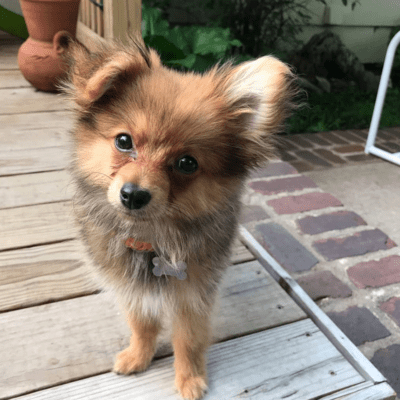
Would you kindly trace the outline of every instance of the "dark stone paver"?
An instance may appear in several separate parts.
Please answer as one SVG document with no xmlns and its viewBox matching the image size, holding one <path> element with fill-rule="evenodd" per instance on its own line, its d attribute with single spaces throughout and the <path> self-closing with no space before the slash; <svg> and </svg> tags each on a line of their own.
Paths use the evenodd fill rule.
<svg viewBox="0 0 400 400">
<path fill-rule="evenodd" d="M 353 130 L 355 131 L 350 131 L 354 134 L 365 140 L 367 139 L 368 135 L 368 131 L 364 130 Z"/>
<path fill-rule="evenodd" d="M 313 147 L 312 143 L 311 143 L 302 137 L 302 135 L 291 135 L 285 137 L 285 140 L 293 143 L 297 145 L 302 148 L 311 148 Z"/>
<path fill-rule="evenodd" d="M 400 326 L 400 298 L 398 297 L 394 297 L 383 303 L 380 306 L 381 309 L 391 316 L 393 320 L 397 323 L 398 326 Z"/>
<path fill-rule="evenodd" d="M 310 164 L 304 161 L 291 161 L 291 163 L 300 173 L 303 172 L 310 171 L 314 169 L 314 167 Z"/>
<path fill-rule="evenodd" d="M 263 168 L 260 168 L 256 170 L 251 174 L 250 179 L 267 177 L 294 174 L 298 174 L 298 172 L 293 166 L 288 163 L 284 162 L 278 162 L 276 163 L 270 163 L 267 167 Z"/>
<path fill-rule="evenodd" d="M 351 307 L 344 311 L 336 313 L 328 313 L 328 315 L 332 320 L 354 344 L 358 346 L 366 342 L 375 341 L 387 337 L 391 335 L 384 325 L 366 308 Z"/>
<path fill-rule="evenodd" d="M 269 216 L 264 210 L 261 206 L 255 205 L 244 205 L 241 212 L 240 223 L 244 224 L 249 222 L 256 221 L 260 221 L 269 218 Z"/>
<path fill-rule="evenodd" d="M 287 136 L 280 138 L 280 139 L 277 145 L 278 149 L 287 150 L 298 150 L 300 147 L 294 144 L 289 138 L 293 136 Z"/>
<path fill-rule="evenodd" d="M 364 154 L 357 154 L 349 156 L 346 156 L 346 159 L 351 162 L 361 162 L 366 161 L 375 160 L 377 159 L 373 156 L 369 154 L 366 154 L 362 153 Z"/>
<path fill-rule="evenodd" d="M 297 160 L 297 159 L 298 158 L 291 154 L 286 151 L 282 151 L 282 150 L 278 153 L 280 154 L 280 158 L 285 162 L 291 162 Z"/>
<path fill-rule="evenodd" d="M 334 164 L 344 164 L 347 162 L 344 160 L 339 156 L 332 153 L 332 151 L 325 149 L 316 149 L 313 151 L 324 159 Z"/>
<path fill-rule="evenodd" d="M 289 196 L 271 200 L 267 202 L 268 205 L 274 208 L 274 211 L 279 214 L 290 214 L 313 210 L 321 209 L 329 207 L 340 206 L 343 204 L 337 198 L 330 194 L 326 193 L 315 192 L 297 196 Z"/>
<path fill-rule="evenodd" d="M 370 361 L 388 380 L 389 385 L 398 393 L 400 393 L 400 344 L 394 344 L 388 347 L 376 351 L 374 355 Z"/>
<path fill-rule="evenodd" d="M 300 285 L 308 294 L 311 298 L 315 301 L 328 297 L 337 298 L 343 298 L 348 297 L 352 295 L 352 291 L 349 287 L 336 277 L 329 271 L 320 271 L 298 278 L 297 281 Z"/>
<path fill-rule="evenodd" d="M 335 135 L 340 137 L 350 142 L 353 142 L 360 143 L 365 141 L 358 136 L 353 134 L 352 131 L 335 131 Z"/>
<path fill-rule="evenodd" d="M 318 259 L 311 253 L 286 230 L 280 225 L 276 223 L 269 223 L 267 224 L 260 224 L 255 226 L 255 237 L 281 265 L 289 271 L 294 272 L 306 271 L 309 270 L 318 263 Z"/>
<path fill-rule="evenodd" d="M 323 138 L 318 134 L 302 134 L 302 137 L 306 139 L 312 143 L 316 146 L 329 146 L 330 144 L 330 143 L 325 137 Z"/>
<path fill-rule="evenodd" d="M 364 147 L 360 145 L 352 144 L 350 145 L 348 145 L 339 147 L 335 147 L 334 150 L 339 153 L 343 154 L 352 153 L 357 153 L 362 152 L 364 151 Z"/>
<path fill-rule="evenodd" d="M 375 251 L 388 249 L 397 246 L 388 236 L 378 229 L 374 229 L 355 233 L 351 236 L 340 238 L 332 238 L 313 242 L 313 247 L 329 261 L 341 258 L 360 255 Z"/>
<path fill-rule="evenodd" d="M 386 257 L 376 261 L 361 262 L 348 269 L 348 275 L 349 277 L 357 287 L 362 289 L 368 287 L 380 287 L 400 282 L 400 256 L 396 255 L 391 255 L 393 256 Z"/>
<path fill-rule="evenodd" d="M 392 134 L 384 130 L 379 129 L 377 134 L 377 138 L 378 138 L 385 140 L 391 140 L 393 138 Z"/>
<path fill-rule="evenodd" d="M 340 211 L 335 213 L 325 214 L 317 217 L 309 216 L 296 221 L 297 222 L 302 233 L 308 234 L 312 235 L 334 230 L 340 230 L 361 225 L 366 225 L 366 223 L 360 216 L 353 212 L 344 211 Z"/>
<path fill-rule="evenodd" d="M 250 182 L 249 185 L 253 190 L 259 193 L 266 195 L 270 195 L 277 194 L 283 192 L 291 192 L 308 188 L 313 188 L 318 187 L 313 180 L 305 176 L 300 175 L 295 177 L 276 179 L 268 181 L 258 181 Z"/>
<path fill-rule="evenodd" d="M 399 152 L 400 150 L 400 144 L 394 142 L 388 141 L 389 142 L 385 142 L 385 144 L 380 146 L 382 147 L 386 150 L 390 152 Z"/>
<path fill-rule="evenodd" d="M 310 151 L 306 150 L 301 150 L 303 151 L 298 151 L 297 150 L 296 155 L 307 161 L 311 163 L 319 166 L 330 167 L 331 165 L 330 163 L 318 156 Z"/>
<path fill-rule="evenodd" d="M 349 143 L 345 140 L 334 134 L 336 133 L 332 132 L 327 132 L 326 136 L 332 143 L 337 144 L 346 144 Z"/>
</svg>

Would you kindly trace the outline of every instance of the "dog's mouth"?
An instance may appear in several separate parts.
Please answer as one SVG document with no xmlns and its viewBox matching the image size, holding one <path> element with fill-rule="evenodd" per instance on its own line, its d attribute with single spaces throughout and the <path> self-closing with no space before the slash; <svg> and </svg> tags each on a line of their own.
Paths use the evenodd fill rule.
<svg viewBox="0 0 400 400">
<path fill-rule="evenodd" d="M 136 223 L 145 222 L 150 222 L 155 220 L 159 218 L 162 214 L 161 210 L 156 210 L 152 207 L 145 207 L 140 209 L 132 210 L 127 208 L 121 204 L 116 205 L 114 204 L 113 206 L 120 218 L 131 221 Z"/>
</svg>

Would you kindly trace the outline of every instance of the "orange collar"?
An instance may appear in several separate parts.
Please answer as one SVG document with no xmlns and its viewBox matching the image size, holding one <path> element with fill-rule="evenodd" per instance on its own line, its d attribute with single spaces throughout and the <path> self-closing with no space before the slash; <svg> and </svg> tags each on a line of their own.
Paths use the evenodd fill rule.
<svg viewBox="0 0 400 400">
<path fill-rule="evenodd" d="M 151 244 L 152 243 L 150 243 L 139 241 L 133 238 L 129 238 L 125 241 L 125 245 L 130 248 L 137 251 L 148 252 L 153 252 L 154 250 Z"/>
</svg>

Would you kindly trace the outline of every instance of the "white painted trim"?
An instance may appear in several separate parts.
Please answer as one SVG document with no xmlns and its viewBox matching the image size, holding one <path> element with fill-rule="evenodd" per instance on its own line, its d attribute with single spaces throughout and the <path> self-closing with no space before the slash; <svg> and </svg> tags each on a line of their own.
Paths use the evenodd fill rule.
<svg viewBox="0 0 400 400">
<path fill-rule="evenodd" d="M 258 260 L 271 275 L 308 315 L 318 327 L 328 338 L 359 373 L 367 380 L 377 383 L 386 382 L 386 379 L 370 362 L 333 322 L 313 301 L 308 295 L 300 286 L 283 268 L 256 240 L 243 226 L 239 227 L 240 238 L 243 244 L 256 256 Z"/>
<path fill-rule="evenodd" d="M 393 63 L 394 58 L 397 48 L 400 43 L 400 32 L 398 32 L 391 41 L 388 47 L 386 54 L 382 73 L 378 90 L 370 127 L 367 142 L 365 148 L 365 153 L 368 154 L 370 153 L 399 165 L 400 163 L 399 153 L 393 154 L 378 148 L 374 146 L 384 103 Z"/>
</svg>

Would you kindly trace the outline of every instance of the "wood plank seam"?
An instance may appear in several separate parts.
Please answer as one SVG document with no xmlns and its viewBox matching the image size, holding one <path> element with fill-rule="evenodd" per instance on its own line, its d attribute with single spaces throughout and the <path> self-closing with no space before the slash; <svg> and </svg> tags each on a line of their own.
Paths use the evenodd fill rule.
<svg viewBox="0 0 400 400">
<path fill-rule="evenodd" d="M 44 245 L 58 244 L 70 241 L 77 239 L 75 237 L 71 237 L 71 238 L 62 239 L 53 241 L 47 241 L 30 245 L 23 245 L 15 247 L 9 247 L 5 249 L 0 249 L 0 253 L 3 253 L 9 251 L 13 251 L 23 249 L 27 249 L 37 247 Z"/>
</svg>

